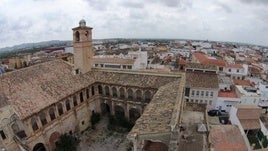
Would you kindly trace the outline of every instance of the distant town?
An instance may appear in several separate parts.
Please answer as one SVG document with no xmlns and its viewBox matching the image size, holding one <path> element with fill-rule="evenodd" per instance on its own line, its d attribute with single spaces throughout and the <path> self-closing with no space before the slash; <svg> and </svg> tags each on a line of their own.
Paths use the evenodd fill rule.
<svg viewBox="0 0 268 151">
<path fill-rule="evenodd" d="M 0 53 L 0 114 L 0 146 L 3 150 L 40 151 L 53 150 L 61 146 L 64 137 L 74 138 L 74 146 L 83 151 L 107 149 L 111 151 L 119 150 L 148 151 L 195 151 L 199 150 L 224 151 L 232 150 L 239 151 L 254 150 L 259 151 L 268 149 L 268 51 L 267 47 L 235 43 L 193 40 L 151 39 L 116 39 L 92 40 L 92 28 L 87 26 L 85 20 L 81 20 L 78 27 L 73 28 L 73 41 L 53 41 L 34 44 L 25 44 L 2 49 Z"/>
</svg>

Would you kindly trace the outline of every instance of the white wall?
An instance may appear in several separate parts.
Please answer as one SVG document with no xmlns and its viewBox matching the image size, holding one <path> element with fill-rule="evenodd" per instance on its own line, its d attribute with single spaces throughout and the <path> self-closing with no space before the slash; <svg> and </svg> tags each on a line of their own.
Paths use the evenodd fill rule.
<svg viewBox="0 0 268 151">
<path fill-rule="evenodd" d="M 264 100 L 268 100 L 268 84 L 259 83 L 259 88 L 261 95 L 261 99 Z"/>
<path fill-rule="evenodd" d="M 139 51 L 137 52 L 131 52 L 127 53 L 131 56 L 133 57 L 131 58 L 135 57 L 136 59 L 133 66 L 133 69 L 146 69 L 147 65 L 148 55 L 147 56 L 147 51 Z"/>
<path fill-rule="evenodd" d="M 214 109 L 218 109 L 221 108 L 221 110 L 225 110 L 226 112 L 230 112 L 232 106 L 235 106 L 233 105 L 239 104 L 240 100 L 240 98 L 232 98 L 222 97 L 218 97 L 217 100 L 216 104 L 216 108 Z"/>
<path fill-rule="evenodd" d="M 188 102 L 192 103 L 203 104 L 207 104 L 208 109 L 214 109 L 216 106 L 216 102 L 218 95 L 218 89 L 214 89 L 198 88 L 190 88 L 189 100 Z M 204 95 L 202 97 L 202 94 L 201 96 L 202 90 Z M 197 91 L 199 91 L 199 95 L 197 95 Z M 192 93 L 194 90 L 194 95 L 192 95 Z M 206 94 L 208 91 L 208 96 L 206 96 Z M 211 97 L 211 93 L 212 91 L 213 95 Z"/>
</svg>

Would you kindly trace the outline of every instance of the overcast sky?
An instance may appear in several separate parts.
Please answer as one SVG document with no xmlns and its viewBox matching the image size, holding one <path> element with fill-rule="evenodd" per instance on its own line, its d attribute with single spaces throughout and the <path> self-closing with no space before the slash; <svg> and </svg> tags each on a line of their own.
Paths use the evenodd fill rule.
<svg viewBox="0 0 268 151">
<path fill-rule="evenodd" d="M 79 19 L 85 18 L 88 26 L 93 27 L 93 38 L 167 38 L 192 39 L 241 42 L 268 46 L 268 0 L 22 0 L 0 0 L 0 48 L 17 44 L 53 40 L 72 40 L 72 34 L 71 28 L 78 26 Z"/>
</svg>

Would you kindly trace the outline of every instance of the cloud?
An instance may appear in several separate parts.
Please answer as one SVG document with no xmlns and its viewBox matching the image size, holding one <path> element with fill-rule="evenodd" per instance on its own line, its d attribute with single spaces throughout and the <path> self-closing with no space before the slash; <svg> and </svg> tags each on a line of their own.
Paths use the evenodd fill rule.
<svg viewBox="0 0 268 151">
<path fill-rule="evenodd" d="M 227 5 L 227 4 L 220 2 L 216 2 L 216 4 L 222 8 L 226 13 L 232 13 L 232 8 Z"/>
<path fill-rule="evenodd" d="M 120 4 L 124 7 L 137 8 L 144 8 L 144 4 L 140 2 L 126 1 L 124 1 Z"/>
<path fill-rule="evenodd" d="M 266 0 L 238 0 L 241 2 L 247 4 L 252 4 L 253 3 L 262 5 L 265 4 L 263 5 L 268 5 L 268 1 Z"/>
<path fill-rule="evenodd" d="M 61 40 L 72 40 L 72 34 L 71 28 L 77 26 L 80 19 L 84 18 L 89 26 L 93 27 L 93 38 L 112 38 L 116 37 L 127 38 L 175 38 L 198 39 L 206 39 L 228 41 L 237 41 L 268 45 L 268 33 L 267 29 L 268 19 L 268 10 L 266 9 L 268 0 L 241 0 L 237 1 L 229 0 L 200 0 L 196 1 L 190 0 L 127 0 L 75 0 L 27 0 L 23 1 L 11 0 L 3 0 L 0 4 L 0 47 L 10 46 L 15 44 L 56 39 Z M 250 38 L 245 36 L 250 34 Z"/>
</svg>

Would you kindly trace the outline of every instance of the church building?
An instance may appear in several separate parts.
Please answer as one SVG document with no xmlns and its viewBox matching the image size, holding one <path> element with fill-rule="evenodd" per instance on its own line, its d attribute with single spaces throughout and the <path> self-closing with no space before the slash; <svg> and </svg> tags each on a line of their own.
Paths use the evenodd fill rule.
<svg viewBox="0 0 268 151">
<path fill-rule="evenodd" d="M 162 151 L 177 150 L 178 145 L 179 127 L 180 117 L 183 104 L 182 100 L 185 75 L 178 73 L 161 73 L 150 71 L 121 70 L 93 68 L 93 59 L 92 28 L 87 26 L 85 20 L 81 20 L 78 27 L 73 28 L 74 65 L 62 60 L 58 60 L 42 63 L 0 75 L 0 150 L 5 151 L 52 151 L 55 147 L 55 143 L 62 134 L 66 133 L 75 135 L 90 127 L 90 118 L 93 113 L 99 113 L 103 114 L 108 112 L 113 115 L 118 114 L 125 116 L 129 120 L 135 121 L 135 125 L 128 135 L 128 139 L 132 141 L 134 151 L 139 151 L 156 145 L 161 147 Z"/>
</svg>

